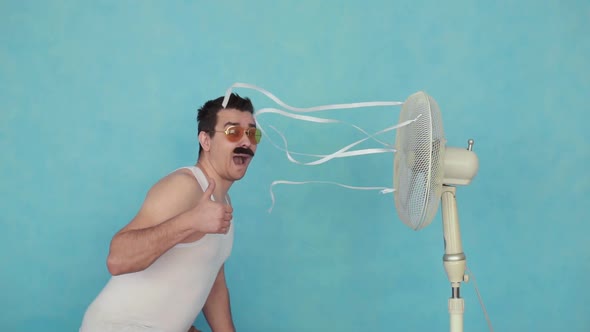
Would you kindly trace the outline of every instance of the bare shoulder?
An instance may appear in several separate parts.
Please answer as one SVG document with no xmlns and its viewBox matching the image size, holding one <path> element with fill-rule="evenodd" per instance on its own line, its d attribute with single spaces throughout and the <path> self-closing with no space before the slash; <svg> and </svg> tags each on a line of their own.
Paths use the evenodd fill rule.
<svg viewBox="0 0 590 332">
<path fill-rule="evenodd" d="M 161 198 L 160 196 L 181 195 L 181 196 L 194 195 L 200 196 L 202 192 L 201 187 L 193 174 L 189 169 L 181 168 L 167 175 L 154 184 L 150 190 L 148 191 L 147 198 L 152 198 L 149 196 L 154 196 Z"/>
<path fill-rule="evenodd" d="M 149 227 L 159 224 L 188 210 L 195 206 L 203 193 L 203 190 L 191 171 L 187 169 L 179 169 L 162 178 L 158 181 L 150 188 L 140 209 L 137 215 L 125 229 L 135 229 Z"/>
</svg>

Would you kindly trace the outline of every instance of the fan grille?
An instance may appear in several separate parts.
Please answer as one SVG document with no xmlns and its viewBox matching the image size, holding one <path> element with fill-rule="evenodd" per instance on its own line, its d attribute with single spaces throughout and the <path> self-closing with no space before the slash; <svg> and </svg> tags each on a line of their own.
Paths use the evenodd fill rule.
<svg viewBox="0 0 590 332">
<path fill-rule="evenodd" d="M 405 102 L 401 110 L 399 123 L 418 118 L 418 119 L 410 124 L 397 129 L 396 142 L 396 151 L 394 159 L 394 197 L 396 209 L 400 218 L 406 225 L 415 230 L 421 229 L 429 225 L 436 214 L 440 203 L 440 197 L 442 189 L 444 152 L 446 142 L 444 136 L 442 121 L 439 108 L 435 100 L 424 92 L 417 92 L 409 97 Z"/>
</svg>

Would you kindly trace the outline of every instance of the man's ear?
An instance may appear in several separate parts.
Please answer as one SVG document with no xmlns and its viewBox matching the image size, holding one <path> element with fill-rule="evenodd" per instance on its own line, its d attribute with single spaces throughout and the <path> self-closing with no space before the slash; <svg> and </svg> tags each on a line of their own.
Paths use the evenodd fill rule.
<svg viewBox="0 0 590 332">
<path fill-rule="evenodd" d="M 210 149 L 210 142 L 211 138 L 208 133 L 204 132 L 206 131 L 201 131 L 198 136 L 199 141 L 201 146 L 202 146 L 203 150 L 208 152 Z"/>
</svg>

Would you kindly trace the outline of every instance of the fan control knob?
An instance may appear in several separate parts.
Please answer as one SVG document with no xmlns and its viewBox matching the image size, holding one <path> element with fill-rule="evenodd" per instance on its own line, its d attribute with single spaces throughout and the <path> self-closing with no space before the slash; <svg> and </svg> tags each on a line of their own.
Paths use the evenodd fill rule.
<svg viewBox="0 0 590 332">
<path fill-rule="evenodd" d="M 468 145 L 467 150 L 472 151 L 473 147 L 474 141 L 473 139 L 469 139 L 468 141 Z"/>
</svg>

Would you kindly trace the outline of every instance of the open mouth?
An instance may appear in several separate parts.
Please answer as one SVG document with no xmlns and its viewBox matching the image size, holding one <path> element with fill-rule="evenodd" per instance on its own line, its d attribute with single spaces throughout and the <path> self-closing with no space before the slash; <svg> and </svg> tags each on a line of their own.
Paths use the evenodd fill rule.
<svg viewBox="0 0 590 332">
<path fill-rule="evenodd" d="M 252 156 L 241 154 L 237 155 L 234 155 L 233 158 L 233 162 L 237 165 L 243 165 L 247 163 L 251 157 Z"/>
</svg>

